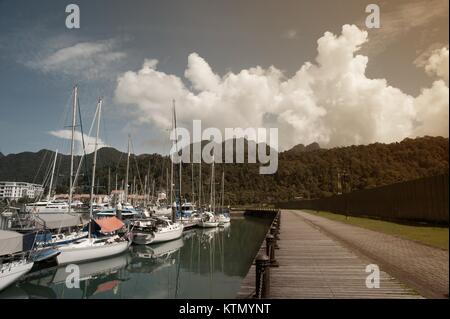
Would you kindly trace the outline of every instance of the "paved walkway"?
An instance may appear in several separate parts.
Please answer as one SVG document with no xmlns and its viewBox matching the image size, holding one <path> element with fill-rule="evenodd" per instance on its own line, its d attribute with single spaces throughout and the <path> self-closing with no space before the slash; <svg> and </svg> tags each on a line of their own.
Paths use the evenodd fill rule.
<svg viewBox="0 0 450 319">
<path fill-rule="evenodd" d="M 381 269 L 380 280 L 380 288 L 367 289 L 366 280 L 368 275 L 365 271 L 367 265 L 374 263 L 370 259 L 354 251 L 345 244 L 329 235 L 313 223 L 326 222 L 319 220 L 312 221 L 306 213 L 291 211 L 283 211 L 281 215 L 281 229 L 279 245 L 280 249 L 276 251 L 276 259 L 281 267 L 271 268 L 270 281 L 270 298 L 418 298 L 422 297 Z M 253 265 L 242 283 L 237 298 L 247 298 L 253 296 L 255 289 L 255 270 Z M 264 243 L 260 249 L 264 251 Z"/>
<path fill-rule="evenodd" d="M 410 240 L 399 238 L 394 236 L 373 231 L 331 220 L 301 211 L 285 211 L 283 214 L 288 216 L 292 214 L 334 239 L 342 243 L 348 248 L 354 252 L 366 257 L 380 266 L 380 268 L 408 286 L 414 289 L 422 295 L 428 298 L 448 298 L 449 288 L 449 255 L 448 251 L 424 245 Z"/>
</svg>

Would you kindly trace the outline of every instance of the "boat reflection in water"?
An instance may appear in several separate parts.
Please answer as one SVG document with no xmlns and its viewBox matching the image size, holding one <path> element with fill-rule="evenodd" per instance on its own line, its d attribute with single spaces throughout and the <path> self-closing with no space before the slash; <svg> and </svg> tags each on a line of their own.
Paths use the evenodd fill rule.
<svg viewBox="0 0 450 319">
<path fill-rule="evenodd" d="M 132 245 L 127 252 L 113 257 L 80 264 L 80 288 L 69 288 L 66 284 L 66 279 L 70 272 L 66 272 L 66 267 L 50 268 L 27 274 L 25 278 L 3 291 L 0 298 L 148 298 L 234 298 L 239 290 L 242 278 L 246 275 L 271 223 L 259 218 L 232 219 L 231 225 L 205 229 L 193 229 L 183 232 L 182 237 L 176 240 L 153 245 Z"/>
<path fill-rule="evenodd" d="M 69 270 L 63 267 L 48 269 L 31 274 L 27 277 L 25 281 L 12 289 L 8 289 L 0 298 L 24 298 L 37 299 L 44 298 L 48 299 L 57 298 L 89 298 L 97 295 L 103 293 L 117 294 L 120 283 L 129 279 L 126 276 L 125 270 L 129 262 L 130 257 L 128 253 L 105 259 L 78 264 L 79 274 L 79 288 L 68 288 L 66 280 L 73 270 Z M 114 297 L 109 295 L 108 298 Z"/>
<path fill-rule="evenodd" d="M 173 265 L 176 261 L 176 254 L 183 245 L 184 243 L 182 238 L 179 239 L 159 244 L 151 245 L 137 245 L 132 247 L 132 254 L 133 256 L 132 261 L 128 270 L 131 272 L 150 273 L 158 269 L 164 268 L 164 266 L 168 266 Z"/>
</svg>

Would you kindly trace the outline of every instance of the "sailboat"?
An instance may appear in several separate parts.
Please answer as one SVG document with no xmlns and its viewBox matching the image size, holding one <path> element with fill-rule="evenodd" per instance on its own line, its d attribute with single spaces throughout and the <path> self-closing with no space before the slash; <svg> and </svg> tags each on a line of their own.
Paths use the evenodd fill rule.
<svg viewBox="0 0 450 319">
<path fill-rule="evenodd" d="M 201 220 L 198 222 L 198 226 L 202 228 L 212 228 L 217 227 L 219 226 L 219 222 L 215 215 L 215 187 L 214 172 L 215 174 L 214 157 L 213 159 L 211 169 L 211 187 L 209 211 L 205 211 L 201 216 Z"/>
<path fill-rule="evenodd" d="M 220 212 L 218 216 L 219 226 L 224 226 L 225 224 L 229 224 L 231 221 L 231 219 L 228 212 L 225 212 L 224 205 L 224 174 L 225 172 L 223 170 L 222 174 L 221 193 L 221 205 Z"/>
<path fill-rule="evenodd" d="M 126 174 L 125 178 L 124 199 L 124 203 L 118 203 L 115 208 L 113 207 L 102 207 L 94 211 L 95 215 L 98 217 L 114 216 L 118 216 L 118 212 L 120 211 L 120 218 L 131 218 L 140 214 L 128 201 L 128 186 L 129 170 L 131 151 L 130 144 L 131 146 L 131 138 L 132 137 L 128 136 L 128 146 L 127 155 Z"/>
<path fill-rule="evenodd" d="M 69 206 L 67 202 L 55 200 L 51 200 L 51 194 L 53 186 L 53 178 L 55 173 L 56 161 L 57 163 L 58 150 L 56 150 L 53 163 L 52 171 L 50 179 L 49 190 L 46 200 L 39 201 L 25 205 L 25 211 L 28 213 L 64 213 L 69 211 Z"/>
<path fill-rule="evenodd" d="M 93 238 L 91 231 L 93 215 L 93 202 L 94 194 L 95 176 L 97 157 L 97 153 L 99 134 L 102 103 L 102 99 L 99 99 L 95 116 L 97 117 L 97 130 L 94 149 L 94 156 L 92 174 L 90 204 L 90 212 L 89 237 L 61 247 L 59 249 L 60 253 L 57 257 L 58 264 L 63 264 L 74 263 L 107 257 L 122 253 L 127 250 L 131 242 L 125 238 L 117 236 L 109 236 L 102 238 Z M 111 232 L 118 230 L 111 227 Z M 123 222 L 121 226 L 119 223 L 116 227 L 123 226 Z"/>
<path fill-rule="evenodd" d="M 69 202 L 52 200 L 53 182 L 57 161 L 58 153 L 57 149 L 55 153 L 50 179 L 49 188 L 46 200 L 31 204 L 26 206 L 26 212 L 36 213 L 36 215 L 33 214 L 39 222 L 49 220 L 49 219 L 55 221 L 60 218 L 61 220 L 72 217 L 72 208 L 76 205 L 72 201 L 73 190 L 81 165 L 81 161 L 80 161 L 75 179 L 73 179 L 74 167 L 74 148 L 76 120 L 78 105 L 78 87 L 74 85 L 73 92 L 72 115 L 72 129 L 70 170 L 69 191 Z M 57 234 L 53 234 L 48 231 L 41 236 L 38 236 L 36 244 L 39 248 L 50 246 L 57 246 L 66 244 L 87 237 L 89 234 L 85 231 L 80 230 L 76 231 L 70 231 L 66 233 L 61 232 L 61 228 L 60 226 Z"/>
<path fill-rule="evenodd" d="M 24 253 L 22 253 L 23 249 L 23 235 L 16 232 L 0 230 L 0 291 L 14 282 L 32 269 L 34 262 Z"/>
<path fill-rule="evenodd" d="M 148 220 L 140 220 L 132 222 L 132 239 L 133 243 L 141 245 L 161 243 L 177 239 L 181 237 L 183 232 L 184 227 L 182 223 L 174 223 L 170 220 L 166 218 L 155 218 Z"/>
</svg>

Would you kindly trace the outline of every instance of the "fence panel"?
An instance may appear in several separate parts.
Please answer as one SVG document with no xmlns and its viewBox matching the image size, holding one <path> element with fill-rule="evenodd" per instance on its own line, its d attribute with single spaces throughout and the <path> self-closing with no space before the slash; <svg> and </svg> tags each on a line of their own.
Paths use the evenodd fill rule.
<svg viewBox="0 0 450 319">
<path fill-rule="evenodd" d="M 354 192 L 320 199 L 282 202 L 278 204 L 278 208 L 293 209 L 304 209 L 321 210 L 344 214 L 377 217 L 385 219 L 423 221 L 437 223 L 449 223 L 449 174 L 435 176 L 369 189 Z"/>
</svg>

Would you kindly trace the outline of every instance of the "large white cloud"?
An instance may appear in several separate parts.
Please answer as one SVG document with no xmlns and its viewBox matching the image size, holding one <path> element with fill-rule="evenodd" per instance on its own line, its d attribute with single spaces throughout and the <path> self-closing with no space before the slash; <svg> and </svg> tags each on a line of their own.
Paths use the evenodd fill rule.
<svg viewBox="0 0 450 319">
<path fill-rule="evenodd" d="M 356 54 L 361 46 L 368 41 L 367 33 L 352 25 L 344 25 L 339 36 L 327 32 L 318 41 L 318 52 L 315 63 L 307 62 L 290 79 L 274 66 L 265 69 L 258 66 L 235 73 L 230 72 L 222 76 L 217 75 L 205 60 L 196 53 L 189 55 L 185 76 L 191 85 L 185 86 L 181 78 L 156 70 L 157 60 L 146 61 L 139 72 L 129 71 L 119 77 L 115 93 L 117 101 L 126 105 L 140 123 L 152 123 L 164 129 L 170 126 L 171 116 L 170 107 L 172 98 L 178 102 L 177 115 L 182 124 L 189 125 L 193 119 L 201 119 L 204 126 L 223 128 L 228 127 L 279 127 L 280 149 L 286 149 L 296 144 L 317 142 L 326 147 L 365 143 L 398 141 L 406 137 L 426 134 L 439 135 L 448 135 L 448 72 L 446 81 L 442 70 L 442 64 L 448 63 L 448 53 L 439 51 L 439 57 L 431 58 L 425 67 L 426 71 L 444 78 L 434 83 L 431 88 L 425 89 L 419 97 L 415 98 L 389 85 L 385 79 L 371 79 L 366 76 L 368 57 Z"/>
<path fill-rule="evenodd" d="M 435 75 L 444 80 L 448 87 L 449 75 L 449 51 L 448 47 L 443 47 L 445 48 L 435 50 L 431 55 L 428 60 L 428 61 L 425 65 L 425 69 L 429 75 Z"/>
<path fill-rule="evenodd" d="M 437 76 L 439 79 L 435 81 L 430 88 L 423 89 L 420 95 L 415 100 L 415 108 L 417 112 L 418 125 L 415 129 L 415 135 L 439 135 L 448 136 L 449 124 L 449 51 L 448 47 L 436 50 L 432 53 L 428 60 L 423 66 L 428 74 Z"/>
</svg>

